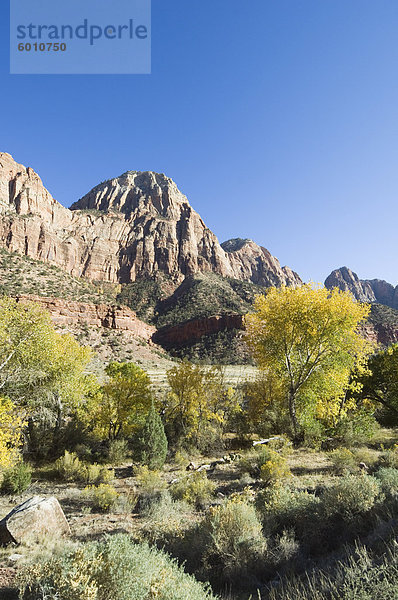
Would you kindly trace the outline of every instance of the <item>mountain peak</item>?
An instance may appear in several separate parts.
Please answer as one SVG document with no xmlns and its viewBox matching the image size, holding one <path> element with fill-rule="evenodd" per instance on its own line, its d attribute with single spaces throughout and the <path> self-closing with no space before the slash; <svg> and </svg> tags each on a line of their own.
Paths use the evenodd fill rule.
<svg viewBox="0 0 398 600">
<path fill-rule="evenodd" d="M 342 267 L 335 270 L 329 275 L 325 281 L 325 287 L 330 288 L 337 287 L 344 291 L 350 291 L 357 300 L 365 302 L 378 303 L 394 308 L 398 308 L 398 288 L 383 280 L 378 279 L 368 280 L 363 280 L 359 279 L 358 275 L 352 271 L 347 267 Z"/>
<path fill-rule="evenodd" d="M 301 279 L 288 268 L 281 268 L 279 261 L 266 250 L 250 240 L 235 240 L 227 245 L 227 252 L 177 187 L 173 180 L 163 174 L 150 171 L 127 171 L 118 177 L 100 183 L 68 209 L 56 202 L 33 170 L 15 162 L 9 154 L 1 153 L 0 158 L 0 210 L 4 216 L 0 221 L 0 245 L 10 250 L 59 266 L 71 275 L 96 280 L 124 283 L 134 282 L 138 279 L 165 277 L 174 285 L 180 283 L 185 277 L 199 273 L 212 273 L 265 286 L 276 285 L 300 285 Z"/>
<path fill-rule="evenodd" d="M 173 180 L 165 175 L 150 171 L 127 171 L 118 177 L 104 181 L 95 187 L 79 200 L 70 206 L 70 210 L 80 210 L 95 209 L 103 212 L 107 212 L 112 209 L 128 215 L 138 210 L 147 210 L 152 208 L 164 217 L 168 217 L 173 210 L 173 205 L 189 204 L 186 198 L 179 190 Z"/>
</svg>

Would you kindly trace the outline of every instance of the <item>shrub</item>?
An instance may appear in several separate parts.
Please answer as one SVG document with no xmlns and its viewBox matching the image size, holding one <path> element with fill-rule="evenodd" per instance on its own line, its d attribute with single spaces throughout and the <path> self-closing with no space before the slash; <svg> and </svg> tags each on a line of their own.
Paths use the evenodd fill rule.
<svg viewBox="0 0 398 600">
<path fill-rule="evenodd" d="M 334 467 L 335 472 L 339 475 L 342 475 L 346 473 L 357 473 L 359 469 L 358 463 L 353 453 L 347 448 L 338 448 L 329 453 L 329 457 Z"/>
<path fill-rule="evenodd" d="M 372 413 L 365 409 L 359 409 L 353 413 L 349 413 L 346 417 L 341 420 L 337 426 L 335 431 L 335 435 L 340 438 L 341 442 L 348 446 L 352 446 L 364 444 L 374 436 L 379 427 Z"/>
<path fill-rule="evenodd" d="M 279 586 L 274 588 L 267 597 L 271 600 L 334 600 L 395 600 L 398 596 L 398 558 L 395 541 L 385 548 L 382 556 L 378 557 L 371 554 L 365 546 L 358 546 L 347 548 L 346 556 L 336 564 L 330 560 L 324 569 L 317 568 L 310 571 L 302 578 L 294 577 L 284 578 Z"/>
<path fill-rule="evenodd" d="M 92 457 L 92 451 L 90 447 L 86 444 L 80 443 L 74 447 L 74 451 L 77 455 L 79 459 L 85 461 L 89 461 Z"/>
<path fill-rule="evenodd" d="M 179 449 L 175 454 L 174 458 L 174 462 L 179 469 L 185 469 L 185 467 L 189 464 L 190 460 L 190 456 L 189 455 L 184 449 Z"/>
<path fill-rule="evenodd" d="M 307 530 L 311 528 L 314 520 L 317 516 L 320 502 L 319 498 L 313 495 L 303 491 L 292 490 L 288 487 L 278 486 L 265 489 L 257 495 L 255 502 L 257 509 L 263 520 L 264 529 L 270 534 L 289 529 L 291 529 L 301 534 L 306 534 Z"/>
<path fill-rule="evenodd" d="M 83 466 L 76 453 L 65 451 L 64 455 L 55 461 L 55 470 L 59 478 L 63 481 L 69 482 L 81 480 L 83 473 Z"/>
<path fill-rule="evenodd" d="M 70 600 L 140 600 L 152 598 L 159 600 L 216 600 L 206 586 L 185 573 L 181 567 L 164 553 L 145 544 L 135 544 L 125 535 L 118 534 L 99 542 L 94 542 L 67 548 L 50 558 L 42 558 L 23 567 L 19 573 L 19 584 L 23 600 L 37 600 L 38 598 Z"/>
<path fill-rule="evenodd" d="M 203 472 L 195 472 L 181 479 L 172 485 L 170 489 L 172 497 L 177 500 L 182 500 L 194 505 L 199 509 L 202 509 L 209 501 L 215 490 L 215 484 L 208 480 L 206 472 L 202 471 Z"/>
<path fill-rule="evenodd" d="M 268 485 L 274 485 L 280 483 L 282 479 L 284 479 L 291 475 L 290 470 L 287 464 L 286 458 L 269 448 L 267 454 L 263 453 L 262 457 L 263 463 L 259 465 L 260 469 L 260 478 Z"/>
<path fill-rule="evenodd" d="M 380 483 L 373 477 L 365 475 L 360 476 L 348 475 L 342 478 L 332 486 L 326 489 L 322 497 L 322 508 L 324 513 L 327 517 L 340 516 L 345 520 L 352 520 L 357 516 L 368 512 L 373 506 L 381 488 Z"/>
<path fill-rule="evenodd" d="M 185 501 L 174 501 L 169 492 L 166 490 L 143 511 L 143 515 L 147 521 L 143 527 L 145 538 L 152 543 L 165 543 L 182 537 L 190 522 L 192 522 L 192 509 Z"/>
<path fill-rule="evenodd" d="M 20 462 L 13 467 L 8 469 L 4 473 L 0 491 L 10 494 L 20 494 L 26 490 L 31 483 L 32 475 L 32 471 L 30 466 L 23 462 Z"/>
<path fill-rule="evenodd" d="M 262 534 L 262 527 L 253 505 L 235 498 L 219 506 L 210 508 L 209 512 L 199 528 L 199 534 L 203 536 L 203 542 L 205 546 L 204 559 L 205 564 L 212 570 L 217 569 L 222 571 L 224 575 L 230 576 L 245 572 L 249 564 L 255 562 L 262 555 L 266 546 L 265 539 Z"/>
<path fill-rule="evenodd" d="M 128 454 L 128 444 L 126 440 L 122 439 L 116 439 L 110 441 L 107 456 L 110 464 L 114 465 L 118 465 L 124 462 Z"/>
<path fill-rule="evenodd" d="M 149 494 L 162 490 L 167 486 L 164 480 L 163 480 L 159 471 L 151 470 L 145 465 L 144 466 L 138 467 L 136 471 L 136 475 L 137 481 L 142 491 L 143 492 Z"/>
<path fill-rule="evenodd" d="M 394 447 L 388 449 L 383 451 L 379 459 L 379 463 L 381 467 L 387 467 L 398 468 L 398 445 L 394 443 Z"/>
<path fill-rule="evenodd" d="M 390 467 L 383 467 L 378 470 L 375 476 L 380 483 L 382 492 L 388 500 L 396 500 L 398 496 L 398 469 Z"/>
<path fill-rule="evenodd" d="M 166 459 L 168 445 L 162 420 L 155 409 L 153 401 L 144 426 L 138 438 L 138 460 L 146 465 L 151 469 L 158 469 L 162 467 Z"/>
<path fill-rule="evenodd" d="M 91 464 L 87 464 L 82 466 L 81 473 L 81 479 L 87 483 L 92 483 L 96 484 L 103 483 L 109 483 L 114 477 L 114 471 L 96 463 Z"/>
<path fill-rule="evenodd" d="M 285 456 L 268 447 L 262 446 L 249 452 L 240 460 L 238 467 L 242 473 L 248 473 L 253 477 L 260 478 L 269 485 L 278 483 L 283 479 L 291 475 Z"/>
<path fill-rule="evenodd" d="M 101 484 L 97 486 L 93 485 L 86 487 L 83 491 L 83 495 L 93 506 L 93 508 L 103 511 L 109 511 L 114 505 L 118 497 L 118 494 L 114 487 L 108 484 Z"/>
<path fill-rule="evenodd" d="M 379 459 L 377 452 L 366 447 L 353 448 L 352 452 L 357 462 L 358 466 L 361 462 L 366 463 L 367 467 L 374 468 Z"/>
</svg>

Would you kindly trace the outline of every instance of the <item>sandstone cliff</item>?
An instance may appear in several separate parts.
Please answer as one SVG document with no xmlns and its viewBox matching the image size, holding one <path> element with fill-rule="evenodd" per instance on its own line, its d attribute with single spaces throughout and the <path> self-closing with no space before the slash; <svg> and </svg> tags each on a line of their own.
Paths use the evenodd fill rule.
<svg viewBox="0 0 398 600">
<path fill-rule="evenodd" d="M 30 302 L 34 302 L 39 304 L 50 313 L 53 323 L 57 326 L 64 327 L 70 325 L 87 325 L 91 327 L 113 329 L 130 333 L 141 338 L 147 342 L 151 341 L 153 336 L 156 331 L 156 328 L 141 321 L 132 310 L 124 306 L 113 306 L 102 304 L 92 304 L 60 299 L 55 297 L 49 298 L 34 296 L 25 296 L 16 296 L 16 300 L 23 303 Z"/>
<path fill-rule="evenodd" d="M 189 343 L 193 343 L 205 336 L 227 330 L 244 330 L 244 315 L 232 314 L 230 315 L 216 315 L 187 321 L 174 326 L 167 326 L 160 329 L 152 336 L 153 342 L 160 345 L 167 350 L 171 350 L 182 345 Z"/>
<path fill-rule="evenodd" d="M 383 280 L 378 279 L 368 280 L 360 280 L 356 274 L 346 267 L 342 267 L 332 272 L 325 281 L 325 286 L 330 289 L 333 287 L 337 287 L 343 291 L 347 290 L 351 292 L 357 300 L 365 302 L 378 303 L 393 308 L 398 309 L 398 286 L 394 288 L 394 286 Z"/>
<path fill-rule="evenodd" d="M 38 175 L 30 168 L 17 164 L 9 154 L 0 153 L 0 244 L 8 249 L 58 266 L 73 276 L 112 282 L 127 283 L 150 277 L 155 278 L 159 274 L 178 284 L 188 275 L 208 272 L 265 285 L 300 285 L 301 279 L 287 267 L 281 268 L 278 261 L 268 251 L 249 240 L 238 249 L 231 247 L 224 249 L 171 179 L 162 174 L 130 171 L 117 178 L 101 183 L 68 209 L 60 205 L 44 187 Z"/>
</svg>

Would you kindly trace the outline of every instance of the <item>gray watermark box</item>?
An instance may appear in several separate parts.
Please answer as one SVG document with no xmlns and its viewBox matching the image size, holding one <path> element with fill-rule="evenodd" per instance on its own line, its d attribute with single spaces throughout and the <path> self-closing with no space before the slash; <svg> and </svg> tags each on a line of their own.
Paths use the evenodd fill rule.
<svg viewBox="0 0 398 600">
<path fill-rule="evenodd" d="M 15 74 L 149 74 L 151 70 L 151 0 L 10 0 L 10 73 Z"/>
</svg>

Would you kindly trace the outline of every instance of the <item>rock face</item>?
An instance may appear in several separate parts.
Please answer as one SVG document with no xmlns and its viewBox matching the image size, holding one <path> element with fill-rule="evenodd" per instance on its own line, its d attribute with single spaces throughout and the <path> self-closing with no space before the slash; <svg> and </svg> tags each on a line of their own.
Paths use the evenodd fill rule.
<svg viewBox="0 0 398 600">
<path fill-rule="evenodd" d="M 198 340 L 204 336 L 227 330 L 244 330 L 244 315 L 233 314 L 231 315 L 218 315 L 197 319 L 193 319 L 180 324 L 161 328 L 153 336 L 153 342 L 160 345 L 167 350 L 186 344 L 187 342 L 192 343 Z"/>
<path fill-rule="evenodd" d="M 15 543 L 19 544 L 26 541 L 34 539 L 36 540 L 42 536 L 49 535 L 61 536 L 70 534 L 70 528 L 58 500 L 54 497 L 46 498 L 35 496 L 12 510 L 9 514 L 0 521 L 0 543 L 3 544 Z"/>
<path fill-rule="evenodd" d="M 393 308 L 398 309 L 398 286 L 395 287 L 383 280 L 376 279 L 370 280 L 360 280 L 356 274 L 346 267 L 342 267 L 332 272 L 325 281 L 325 286 L 330 289 L 336 287 L 344 291 L 349 290 L 357 300 L 365 302 L 375 303 L 379 303 Z"/>
<path fill-rule="evenodd" d="M 279 261 L 266 249 L 258 245 L 248 238 L 247 240 L 230 240 L 222 244 L 223 249 L 228 253 L 228 257 L 233 271 L 233 278 L 241 280 L 250 281 L 256 284 L 267 287 L 284 285 L 298 287 L 302 282 L 298 274 L 293 271 L 288 267 L 281 267 Z"/>
<path fill-rule="evenodd" d="M 156 330 L 156 328 L 141 321 L 132 310 L 125 306 L 114 306 L 102 304 L 91 304 L 55 298 L 47 298 L 35 296 L 16 296 L 18 302 L 36 302 L 49 312 L 55 325 L 66 326 L 64 325 L 86 324 L 92 327 L 101 327 L 114 329 L 129 332 L 136 336 L 140 337 L 149 342 Z"/>
<path fill-rule="evenodd" d="M 112 282 L 128 283 L 144 278 L 165 275 L 178 285 L 186 276 L 200 272 L 212 272 L 237 279 L 251 281 L 265 285 L 300 285 L 301 279 L 287 267 L 281 268 L 278 261 L 265 249 L 248 240 L 238 249 L 229 241 L 223 248 L 171 179 L 162 174 L 130 171 L 117 178 L 101 183 L 68 209 L 60 205 L 44 187 L 38 175 L 30 168 L 17 164 L 9 154 L 0 153 L 0 244 L 8 249 L 59 266 L 73 276 Z"/>
</svg>

